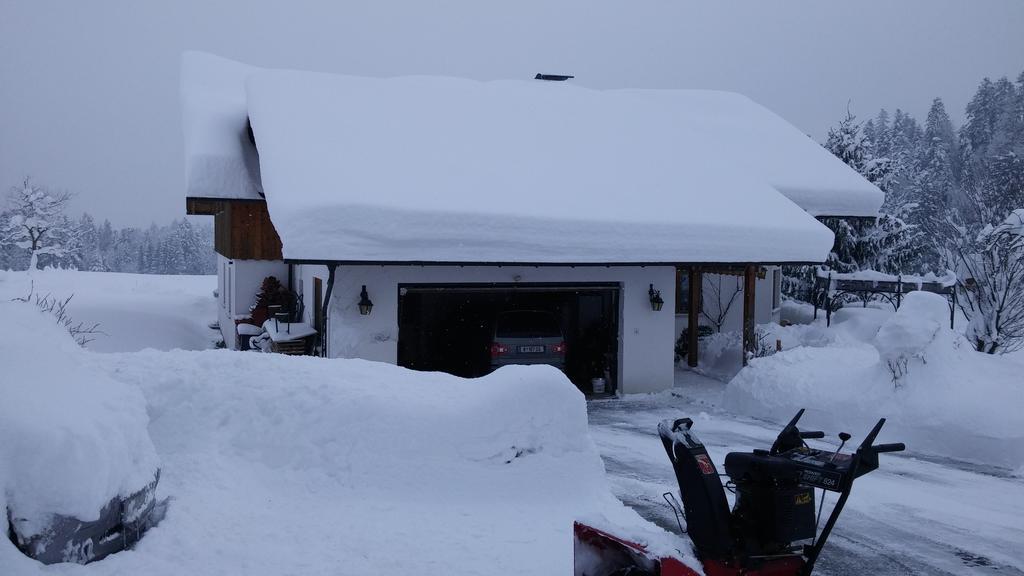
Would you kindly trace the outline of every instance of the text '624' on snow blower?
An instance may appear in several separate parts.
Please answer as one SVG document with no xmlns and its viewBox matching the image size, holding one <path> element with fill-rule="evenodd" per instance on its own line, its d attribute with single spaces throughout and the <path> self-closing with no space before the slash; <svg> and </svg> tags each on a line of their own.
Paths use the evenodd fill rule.
<svg viewBox="0 0 1024 576">
<path fill-rule="evenodd" d="M 849 496 L 855 479 L 879 468 L 878 454 L 905 450 L 903 443 L 873 445 L 886 419 L 880 419 L 853 454 L 839 453 L 851 435 L 840 432 L 841 446 L 835 451 L 811 449 L 803 440 L 824 438 L 824 431 L 800 431 L 796 425 L 804 412 L 802 408 L 780 433 L 770 450 L 728 453 L 724 465 L 729 481 L 725 488 L 703 444 L 691 430 L 693 423 L 689 418 L 662 421 L 657 429 L 673 466 L 680 489 L 688 535 L 706 576 L 809 576 Z M 579 522 L 574 525 L 575 576 L 697 576 L 684 562 L 682 553 L 677 557 L 651 554 L 644 545 Z M 840 494 L 820 533 L 821 507 L 815 507 L 815 489 L 821 489 L 823 502 L 826 491 Z M 735 491 L 735 505 L 730 512 L 724 488 Z"/>
</svg>

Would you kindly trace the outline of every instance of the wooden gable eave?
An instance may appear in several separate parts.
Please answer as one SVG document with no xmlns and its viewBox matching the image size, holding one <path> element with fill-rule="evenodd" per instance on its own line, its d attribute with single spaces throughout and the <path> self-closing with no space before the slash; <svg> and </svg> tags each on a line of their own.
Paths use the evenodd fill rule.
<svg viewBox="0 0 1024 576">
<path fill-rule="evenodd" d="M 214 248 L 217 253 L 231 260 L 282 260 L 283 256 L 281 240 L 270 218 L 265 200 L 243 199 L 227 199 L 186 197 L 186 213 L 190 215 L 214 215 Z"/>
<path fill-rule="evenodd" d="M 205 215 L 214 216 L 218 213 L 223 210 L 225 200 L 221 199 L 192 197 L 186 197 L 186 215 Z"/>
</svg>

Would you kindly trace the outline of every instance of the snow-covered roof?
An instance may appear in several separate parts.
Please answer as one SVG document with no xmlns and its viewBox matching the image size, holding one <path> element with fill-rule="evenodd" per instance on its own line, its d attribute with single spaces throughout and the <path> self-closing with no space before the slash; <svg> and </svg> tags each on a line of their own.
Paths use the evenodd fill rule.
<svg viewBox="0 0 1024 576">
<path fill-rule="evenodd" d="M 259 69 L 213 55 L 197 52 L 186 52 L 182 57 L 181 80 L 181 97 L 185 148 L 186 196 L 201 198 L 262 199 L 259 174 L 259 161 L 254 144 L 249 140 L 245 87 L 245 78 Z"/>
<path fill-rule="evenodd" d="M 350 261 L 580 263 L 740 262 L 821 262 L 831 248 L 833 235 L 810 215 L 873 216 L 883 200 L 880 191 L 787 122 L 743 96 L 722 92 L 683 90 L 590 90 L 573 84 L 530 80 L 485 82 L 439 77 L 366 78 L 242 67 L 220 79 L 245 77 L 245 105 L 231 117 L 247 114 L 258 146 L 263 190 L 286 259 Z"/>
</svg>

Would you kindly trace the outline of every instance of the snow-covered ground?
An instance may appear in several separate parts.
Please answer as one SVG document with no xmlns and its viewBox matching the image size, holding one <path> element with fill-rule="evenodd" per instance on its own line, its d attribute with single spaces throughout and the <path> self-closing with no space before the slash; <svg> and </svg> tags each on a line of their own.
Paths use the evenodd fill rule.
<svg viewBox="0 0 1024 576">
<path fill-rule="evenodd" d="M 216 276 L 157 275 L 93 272 L 47 269 L 27 274 L 21 271 L 0 271 L 0 302 L 26 296 L 30 291 L 42 295 L 48 294 L 62 300 L 70 296 L 69 309 L 74 320 L 88 325 L 99 323 L 99 334 L 86 346 L 90 350 L 101 352 L 126 352 L 152 348 L 162 350 L 180 349 L 189 350 L 212 348 L 220 333 L 208 328 L 209 323 L 216 320 L 216 301 L 212 295 L 217 286 Z"/>
<path fill-rule="evenodd" d="M 823 574 L 1024 574 L 1024 478 L 984 457 L 968 462 L 955 450 L 943 455 L 941 439 L 961 447 L 965 430 L 946 420 L 936 432 L 919 408 L 927 403 L 859 402 L 853 418 L 838 408 L 846 397 L 835 386 L 862 386 L 856 376 L 880 361 L 882 352 L 874 344 L 881 327 L 894 318 L 892 311 L 852 308 L 838 312 L 830 329 L 821 322 L 778 329 L 785 352 L 755 361 L 727 395 L 751 399 L 751 386 L 761 382 L 781 400 L 762 403 L 766 413 L 736 416 L 750 407 L 735 397 L 727 397 L 725 384 L 681 370 L 675 392 L 585 404 L 578 391 L 551 369 L 514 367 L 482 380 L 413 372 L 383 364 L 222 351 L 179 351 L 208 347 L 213 334 L 205 325 L 214 317 L 213 279 L 47 271 L 32 275 L 0 273 L 0 305 L 11 326 L 3 335 L 4 363 L 17 365 L 19 377 L 0 380 L 5 439 L 11 432 L 41 432 L 10 400 L 33 394 L 68 395 L 56 405 L 105 406 L 126 411 L 138 395 L 145 399 L 149 435 L 162 469 L 159 497 L 171 497 L 167 517 L 133 549 L 86 567 L 63 565 L 45 568 L 21 555 L 0 537 L 0 574 L 365 574 L 397 571 L 423 574 L 568 574 L 572 562 L 571 523 L 576 517 L 625 525 L 665 548 L 687 543 L 643 522 L 612 494 L 664 528 L 673 529 L 676 521 L 662 503 L 661 493 L 678 488 L 656 432 L 657 421 L 689 415 L 719 466 L 728 451 L 766 447 L 801 399 L 813 399 L 807 423 L 859 436 L 868 425 L 861 420 L 884 414 L 892 418 L 882 441 L 908 441 L 908 452 L 883 456 L 882 469 L 860 480 L 820 565 Z M 41 483 L 40 477 L 14 476 L 11 446 L 6 440 L 0 450 L 0 487 L 9 501 L 37 482 L 60 505 L 61 493 L 99 501 L 121 490 L 111 454 L 87 443 L 36 441 L 39 454 L 18 450 L 20 466 L 74 451 L 77 459 L 59 476 L 82 484 Z M 37 292 L 72 295 L 71 315 L 101 324 L 115 353 L 83 352 L 67 339 L 54 343 L 53 325 L 37 329 L 25 321 L 28 305 L 7 301 L 25 294 L 33 281 Z M 60 366 L 122 398 L 113 402 L 32 386 L 33 363 L 45 362 L 44 353 L 61 354 Z M 949 357 L 913 366 L 904 389 L 927 384 L 945 390 L 958 380 L 941 380 L 950 370 L 966 379 L 968 373 L 950 364 L 975 361 L 953 349 Z M 1024 353 L 984 361 L 1001 386 L 1024 368 Z M 982 430 L 1020 407 L 1019 395 L 992 409 L 999 416 L 978 424 Z M 100 429 L 68 411 L 79 441 Z M 965 397 L 964 414 L 976 409 L 984 399 Z M 11 345 L 37 344 L 38 354 Z M 47 418 L 61 418 L 61 409 L 47 411 Z"/>
<path fill-rule="evenodd" d="M 629 528 L 637 538 L 660 548 L 678 545 L 668 534 L 614 498 L 588 430 L 585 398 L 559 371 L 546 366 L 506 367 L 482 379 L 467 380 L 440 373 L 414 372 L 382 363 L 212 350 L 154 350 L 146 329 L 135 333 L 142 351 L 101 354 L 80 349 L 34 305 L 0 300 L 0 316 L 19 320 L 12 330 L 0 332 L 5 364 L 17 364 L 16 377 L 0 379 L 0 397 L 6 402 L 0 424 L 5 440 L 0 455 L 0 503 L 17 511 L 51 510 L 85 516 L 87 507 L 131 488 L 118 481 L 137 468 L 152 470 L 154 447 L 162 470 L 158 498 L 170 497 L 166 517 L 133 549 L 86 566 L 63 564 L 46 567 L 20 554 L 6 538 L 0 538 L 0 575 L 78 574 L 269 574 L 566 574 L 572 570 L 572 522 L 577 518 Z M 145 449 L 133 460 L 131 445 L 116 429 L 121 422 L 138 425 L 140 416 L 148 431 L 134 434 Z M 39 385 L 31 375 L 60 378 L 76 395 Z M 86 274 L 70 288 L 82 295 L 103 283 Z M 107 389 L 124 393 L 120 400 L 100 394 Z M 39 487 L 49 471 L 61 478 Z M 0 532 L 7 533 L 6 514 L 0 516 Z M 169 299 L 188 300 L 179 289 Z M 37 413 L 47 415 L 44 423 L 29 417 Z M 129 316 L 141 303 L 126 304 Z M 73 273 L 60 273 L 68 281 L 78 280 Z M 121 419 L 103 420 L 111 410 Z M 48 354 L 59 355 L 59 362 L 48 362 Z M 145 284 L 150 278 L 125 278 Z"/>
<path fill-rule="evenodd" d="M 815 571 L 830 576 L 851 576 L 867 574 L 944 575 L 983 574 L 1024 575 L 1024 481 L 998 469 L 950 459 L 937 459 L 918 454 L 911 443 L 906 453 L 882 455 L 880 469 L 859 480 Z M 768 447 L 782 426 L 766 420 L 732 414 L 721 408 L 725 384 L 687 371 L 677 372 L 677 388 L 671 393 L 632 396 L 623 399 L 589 403 L 591 434 L 603 457 L 614 491 L 622 500 L 667 529 L 676 530 L 676 520 L 661 498 L 664 491 L 678 491 L 673 472 L 655 429 L 661 419 L 689 416 L 695 420 L 694 431 L 705 443 L 720 471 L 726 453 Z M 815 445 L 838 444 L 836 434 L 841 428 L 825 424 L 830 437 Z M 853 443 L 867 431 L 864 427 L 846 430 L 854 435 Z M 889 441 L 902 439 L 889 433 Z M 834 496 L 826 502 L 826 509 L 834 502 Z"/>
</svg>

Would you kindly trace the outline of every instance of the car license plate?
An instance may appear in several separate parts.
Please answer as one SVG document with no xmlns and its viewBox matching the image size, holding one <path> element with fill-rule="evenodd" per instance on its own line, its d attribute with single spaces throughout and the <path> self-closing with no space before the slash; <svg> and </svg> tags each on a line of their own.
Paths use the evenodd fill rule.
<svg viewBox="0 0 1024 576">
<path fill-rule="evenodd" d="M 542 353 L 546 350 L 544 346 L 535 345 L 533 346 L 519 346 L 519 353 Z"/>
</svg>

